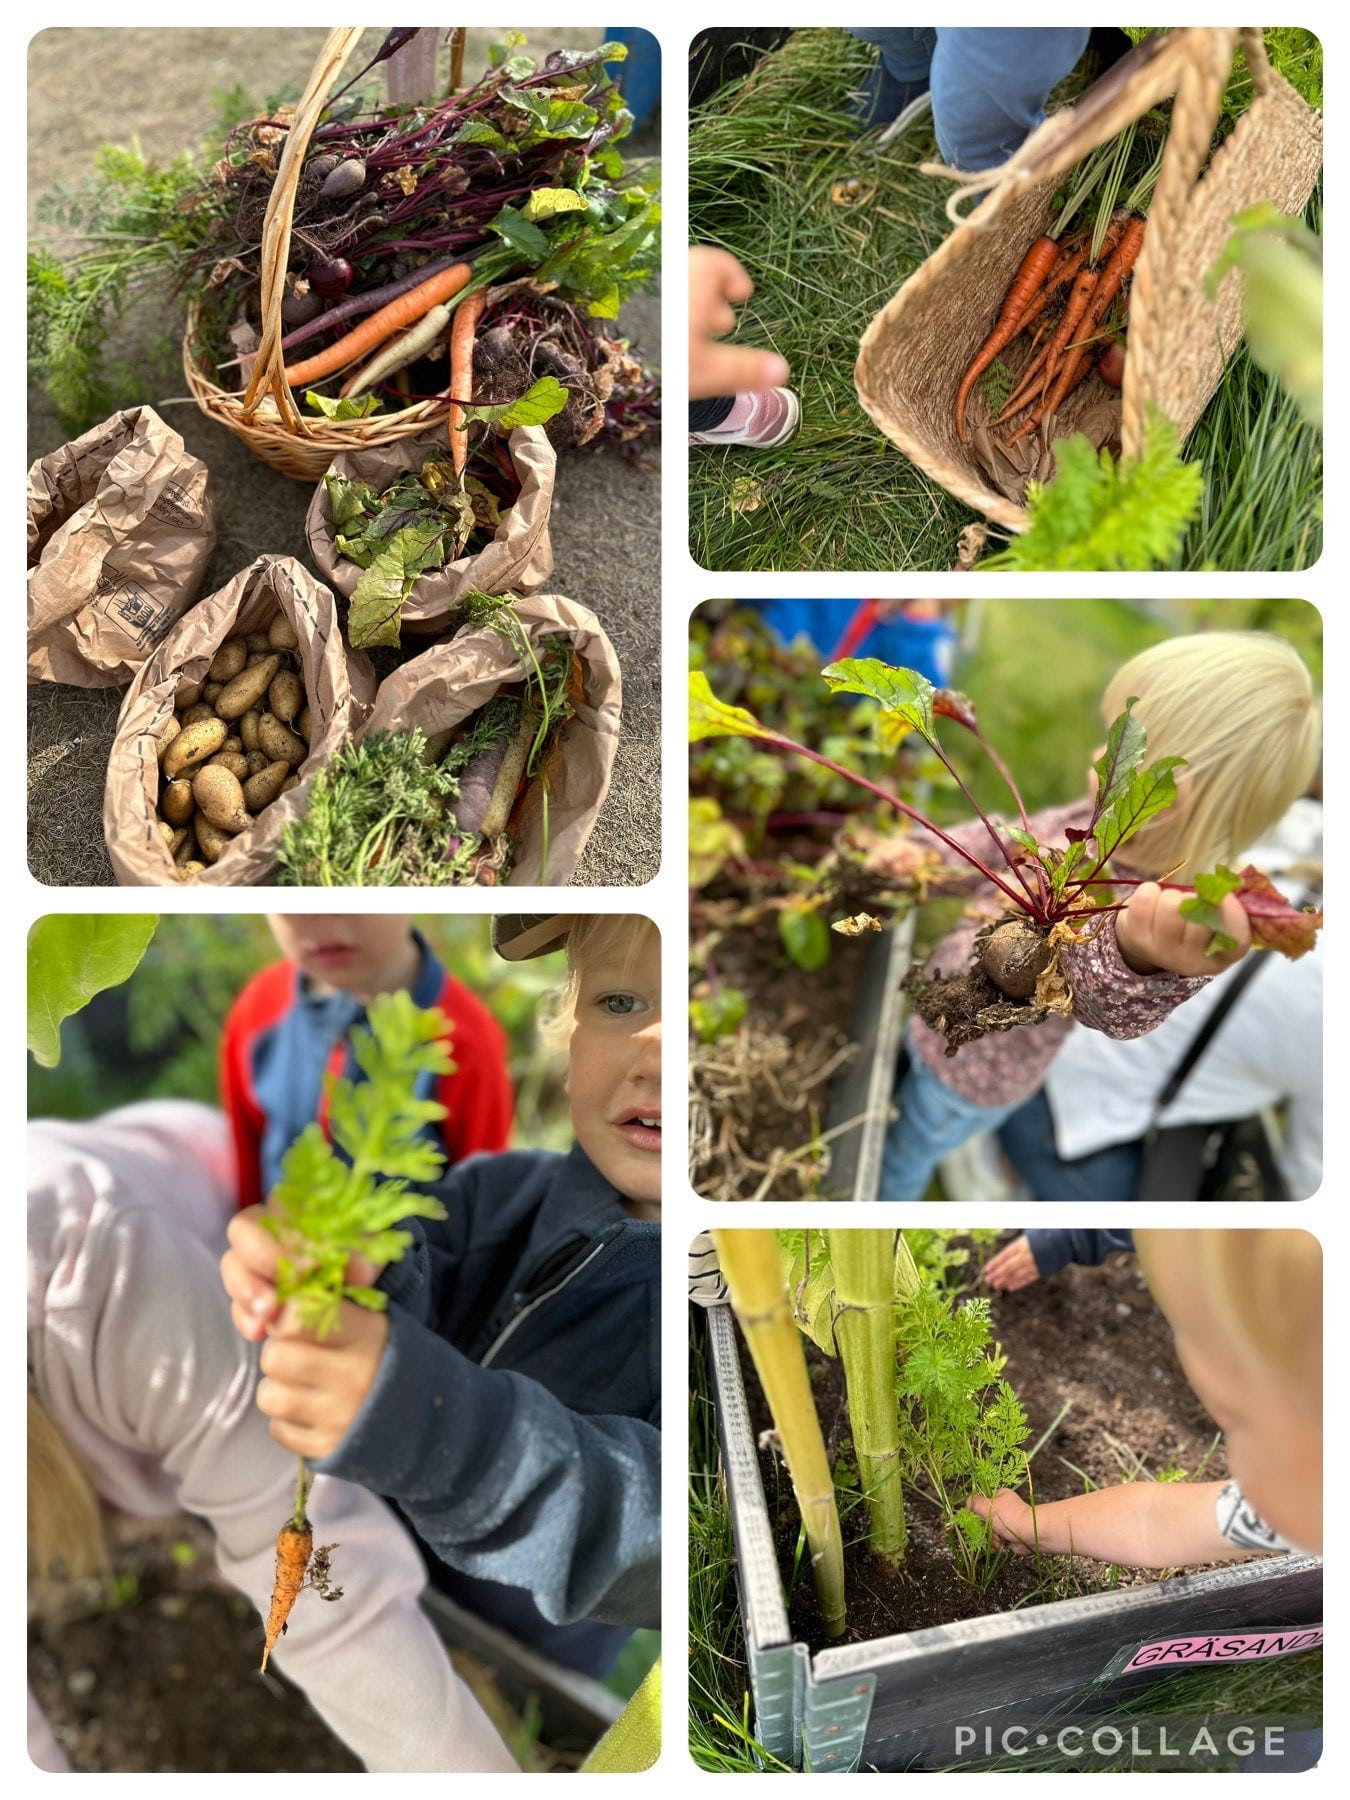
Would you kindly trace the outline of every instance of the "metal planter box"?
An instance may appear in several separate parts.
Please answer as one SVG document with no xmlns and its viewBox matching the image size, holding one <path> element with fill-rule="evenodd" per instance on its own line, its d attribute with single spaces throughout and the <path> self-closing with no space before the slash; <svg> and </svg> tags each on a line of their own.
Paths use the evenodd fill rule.
<svg viewBox="0 0 1350 1800">
<path fill-rule="evenodd" d="M 831 1146 L 830 1169 L 822 1185 L 821 1199 L 872 1203 L 877 1197 L 906 1003 L 901 987 L 911 963 L 915 916 L 912 909 L 894 928 L 874 938 L 856 993 L 850 1031 L 858 1051 L 832 1085 L 825 1123 Z"/>
<path fill-rule="evenodd" d="M 708 1309 L 709 1352 L 725 1482 L 731 1516 L 758 1742 L 778 1761 L 815 1772 L 922 1769 L 948 1762 L 955 1725 L 991 1726 L 1032 1713 L 1057 1721 L 1110 1714 L 1113 1704 L 1152 1678 L 1147 1671 L 1124 1673 L 1129 1651 L 1155 1640 L 1212 1634 L 1265 1633 L 1319 1626 L 1322 1615 L 1321 1562 L 1304 1556 L 1263 1559 L 1210 1572 L 810 1653 L 791 1636 L 737 1352 L 732 1310 L 726 1305 Z"/>
</svg>

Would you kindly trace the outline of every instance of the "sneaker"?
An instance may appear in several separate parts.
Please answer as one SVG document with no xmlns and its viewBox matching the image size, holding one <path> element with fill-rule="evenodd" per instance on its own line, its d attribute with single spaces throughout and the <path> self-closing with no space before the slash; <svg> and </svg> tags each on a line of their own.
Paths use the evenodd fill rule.
<svg viewBox="0 0 1350 1800">
<path fill-rule="evenodd" d="M 726 420 L 710 430 L 689 432 L 690 447 L 729 447 L 736 446 L 766 449 L 776 447 L 788 441 L 797 431 L 800 421 L 800 403 L 795 393 L 788 388 L 774 388 L 764 393 L 736 395 Z"/>
</svg>

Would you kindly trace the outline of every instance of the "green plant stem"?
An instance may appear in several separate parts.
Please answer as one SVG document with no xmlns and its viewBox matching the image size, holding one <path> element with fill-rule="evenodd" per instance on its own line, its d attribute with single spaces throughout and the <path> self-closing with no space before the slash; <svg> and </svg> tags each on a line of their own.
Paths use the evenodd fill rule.
<svg viewBox="0 0 1350 1800">
<path fill-rule="evenodd" d="M 812 1392 L 801 1340 L 796 1326 L 774 1236 L 769 1230 L 712 1230 L 730 1297 L 770 1408 L 811 1551 L 816 1590 L 826 1636 L 840 1637 L 846 1628 L 842 1536 L 832 1476 Z"/>
<path fill-rule="evenodd" d="M 307 1522 L 306 1508 L 308 1495 L 312 1482 L 312 1475 L 304 1458 L 298 1456 L 295 1500 L 292 1521 L 293 1527 L 297 1530 L 303 1529 Z"/>
<path fill-rule="evenodd" d="M 895 1389 L 894 1272 L 891 1229 L 843 1228 L 828 1232 L 830 1257 L 834 1275 L 834 1337 L 844 1368 L 850 1417 L 860 1482 L 870 1515 L 869 1544 L 874 1552 L 897 1564 L 903 1559 L 907 1536 L 901 1480 L 898 1417 Z"/>
</svg>

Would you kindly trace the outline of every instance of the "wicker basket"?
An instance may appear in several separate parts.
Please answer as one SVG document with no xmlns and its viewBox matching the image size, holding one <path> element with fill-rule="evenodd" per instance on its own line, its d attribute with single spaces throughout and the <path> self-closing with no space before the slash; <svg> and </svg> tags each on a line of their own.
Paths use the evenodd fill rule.
<svg viewBox="0 0 1350 1800">
<path fill-rule="evenodd" d="M 189 308 L 183 351 L 184 371 L 191 393 L 203 411 L 238 436 L 268 465 L 295 479 L 317 483 L 338 454 L 389 443 L 423 431 L 447 419 L 448 406 L 444 397 L 428 398 L 397 412 L 341 422 L 301 416 L 285 378 L 281 308 L 290 248 L 292 213 L 306 152 L 334 82 L 356 47 L 364 28 L 337 28 L 329 32 L 289 131 L 264 221 L 261 268 L 262 335 L 250 385 L 242 395 L 217 386 L 211 361 L 200 341 L 198 310 Z"/>
<path fill-rule="evenodd" d="M 954 400 L 962 376 L 988 334 L 1027 246 L 1049 225 L 1051 201 L 1064 172 L 1167 96 L 1176 94 L 1163 161 L 1132 286 L 1124 384 L 1118 403 L 1123 454 L 1137 455 L 1150 407 L 1172 419 L 1183 439 L 1197 422 L 1241 336 L 1241 285 L 1236 271 L 1229 273 L 1212 302 L 1204 294 L 1205 275 L 1223 250 L 1235 212 L 1264 199 L 1288 215 L 1303 210 L 1321 167 L 1322 119 L 1269 64 L 1260 29 L 1192 28 L 1147 40 L 1086 92 L 1077 105 L 1049 117 L 1011 162 L 966 184 L 988 192 L 978 206 L 873 319 L 862 339 L 854 377 L 862 406 L 905 455 L 962 502 L 1012 531 L 1025 528 L 1026 510 L 990 487 L 970 447 L 955 435 Z M 1256 89 L 1253 103 L 1203 171 L 1238 36 Z M 1095 374 L 1069 396 L 1058 417 L 1060 435 L 1111 393 Z M 1019 339 L 1004 356 L 1014 374 L 1032 353 Z"/>
</svg>

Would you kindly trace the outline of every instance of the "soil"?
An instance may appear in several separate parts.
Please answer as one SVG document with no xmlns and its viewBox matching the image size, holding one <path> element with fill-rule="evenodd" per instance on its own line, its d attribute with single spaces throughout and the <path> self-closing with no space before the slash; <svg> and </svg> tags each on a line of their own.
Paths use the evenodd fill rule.
<svg viewBox="0 0 1350 1800">
<path fill-rule="evenodd" d="M 976 951 L 970 968 L 957 976 L 927 981 L 917 971 L 909 989 L 914 1009 L 927 1025 L 946 1039 L 946 1057 L 953 1057 L 962 1046 L 993 1032 L 1000 1032 L 1035 1023 L 1048 1015 L 1046 1009 L 1033 1003 L 1037 977 L 1050 960 L 1043 934 L 1025 926 L 1022 920 L 1006 916 L 975 934 Z M 983 941 L 1010 924 L 1017 924 L 1025 951 L 1005 958 L 1006 985 L 997 984 L 985 968 L 982 953 Z"/>
<path fill-rule="evenodd" d="M 812 975 L 793 964 L 782 949 L 772 911 L 757 913 L 752 923 L 737 922 L 758 897 L 747 888 L 729 892 L 723 883 L 714 898 L 700 896 L 693 931 L 696 940 L 708 932 L 720 933 L 706 964 L 721 988 L 739 989 L 750 999 L 750 1016 L 738 1031 L 709 1045 L 691 1043 L 691 1183 L 705 1198 L 717 1200 L 797 1200 L 812 1196 L 828 1166 L 828 1147 L 813 1143 L 823 1125 L 832 1080 L 854 1053 L 849 1034 L 855 998 L 868 955 L 869 940 L 833 936 L 828 964 Z"/>
<path fill-rule="evenodd" d="M 991 1295 L 996 1340 L 1008 1357 L 1004 1374 L 1026 1407 L 1030 1447 L 1055 1425 L 1031 1461 L 1037 1501 L 1059 1500 L 1084 1491 L 1085 1478 L 1102 1487 L 1176 1468 L 1210 1481 L 1227 1475 L 1216 1427 L 1192 1392 L 1176 1359 L 1169 1327 L 1152 1301 L 1133 1257 L 1117 1255 L 1099 1269 L 1071 1267 L 1018 1293 Z M 844 1640 L 825 1638 L 806 1568 L 792 1581 L 798 1538 L 798 1513 L 785 1470 L 771 1448 L 761 1447 L 760 1462 L 794 1636 L 817 1649 L 1005 1611 L 1051 1599 L 1155 1580 L 1153 1571 L 1120 1570 L 1082 1557 L 1054 1559 L 1051 1592 L 1033 1557 L 1006 1556 L 993 1563 L 986 1583 L 978 1589 L 958 1577 L 934 1504 L 908 1492 L 909 1540 L 903 1569 L 896 1571 L 869 1553 L 860 1508 L 850 1508 L 844 1520 L 848 1623 Z M 833 1461 L 848 1430 L 842 1366 L 806 1345 L 828 1454 Z M 769 1428 L 769 1417 L 749 1356 L 741 1347 L 751 1419 L 757 1436 Z"/>
<path fill-rule="evenodd" d="M 262 1622 L 251 1604 L 222 1578 L 214 1565 L 212 1535 L 203 1523 L 184 1515 L 166 1523 L 114 1518 L 109 1525 L 112 1583 L 29 1584 L 28 1682 L 75 1772 L 189 1773 L 246 1772 L 363 1772 L 363 1766 L 325 1724 L 301 1692 L 273 1667 L 261 1675 Z M 544 1743 L 504 1693 L 488 1666 L 456 1648 L 451 1655 L 457 1670 L 526 1769 L 537 1772 L 577 1768 L 590 1745 Z"/>
<path fill-rule="evenodd" d="M 79 181 L 100 144 L 136 138 L 149 156 L 167 158 L 202 141 L 217 125 L 220 95 L 238 84 L 260 98 L 302 86 L 325 35 L 321 28 L 48 28 L 31 39 L 28 50 L 29 234 L 58 254 L 69 247 L 37 208 L 61 184 Z M 623 721 L 608 795 L 573 879 L 573 885 L 635 885 L 652 880 L 660 866 L 660 491 L 659 446 L 632 459 L 613 446 L 566 453 L 559 459 L 551 524 L 556 569 L 547 586 L 594 609 L 614 645 L 624 676 Z M 135 368 L 140 399 L 150 402 L 211 470 L 217 502 L 218 541 L 201 592 L 210 595 L 261 552 L 292 555 L 310 565 L 303 521 L 312 489 L 266 467 L 234 436 L 186 402 L 172 309 L 143 309 L 109 338 L 110 363 Z M 29 867 L 37 880 L 54 885 L 113 885 L 102 828 L 103 791 L 120 699 L 118 690 L 85 690 L 44 682 L 29 688 Z M 626 302 L 616 328 L 647 361 L 660 360 L 660 301 L 653 289 Z M 31 464 L 67 439 L 45 393 L 28 392 L 28 459 Z M 580 47 L 596 42 L 591 30 L 527 32 L 529 50 Z M 482 70 L 499 29 L 469 31 L 464 69 Z M 651 127 L 623 147 L 636 158 L 658 154 L 658 131 Z M 372 29 L 366 41 L 372 54 L 384 33 Z"/>
</svg>

